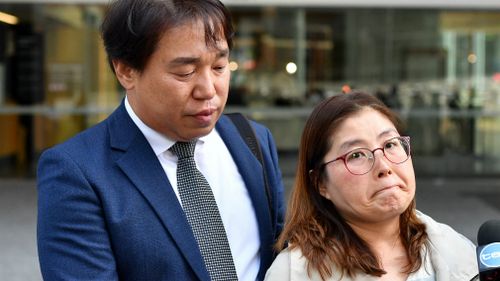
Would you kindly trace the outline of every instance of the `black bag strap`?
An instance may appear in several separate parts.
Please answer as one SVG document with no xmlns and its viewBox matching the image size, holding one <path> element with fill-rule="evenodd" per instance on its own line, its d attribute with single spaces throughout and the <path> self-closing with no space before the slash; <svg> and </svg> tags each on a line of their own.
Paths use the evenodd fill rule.
<svg viewBox="0 0 500 281">
<path fill-rule="evenodd" d="M 263 174 L 266 194 L 270 211 L 271 217 L 271 222 L 274 226 L 274 211 L 272 198 L 272 194 L 269 187 L 267 175 L 265 165 L 259 143 L 257 139 L 254 131 L 248 119 L 240 113 L 226 113 L 225 115 L 229 117 L 234 124 L 238 130 L 241 136 L 252 152 L 262 165 L 263 169 Z"/>
</svg>

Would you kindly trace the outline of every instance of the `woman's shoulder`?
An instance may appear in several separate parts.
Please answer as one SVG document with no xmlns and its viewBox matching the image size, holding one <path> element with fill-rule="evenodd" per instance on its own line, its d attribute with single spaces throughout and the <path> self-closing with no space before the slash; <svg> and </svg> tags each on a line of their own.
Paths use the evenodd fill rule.
<svg viewBox="0 0 500 281">
<path fill-rule="evenodd" d="M 450 280 L 468 280 L 477 273 L 478 270 L 476 256 L 476 247 L 474 243 L 466 237 L 458 232 L 448 225 L 436 221 L 429 216 L 417 211 L 418 218 L 426 225 L 426 229 L 429 239 L 431 259 L 435 267 L 440 271 L 450 270 L 451 271 L 443 274 L 449 275 Z"/>
<path fill-rule="evenodd" d="M 304 281 L 308 280 L 309 281 L 322 280 L 316 278 L 316 274 L 313 272 L 309 277 L 307 270 L 307 259 L 303 255 L 299 247 L 291 248 L 289 247 L 280 252 L 280 253 L 276 258 L 271 266 L 266 273 L 265 280 L 280 281 L 299 280 Z"/>
<path fill-rule="evenodd" d="M 287 249 L 282 250 L 275 259 L 270 268 L 268 269 L 264 280 L 290 280 L 290 249 L 286 248 Z"/>
<path fill-rule="evenodd" d="M 429 216 L 417 210 L 417 216 L 426 226 L 426 230 L 430 240 L 442 242 L 447 242 L 446 244 L 453 242 L 463 245 L 468 248 L 475 249 L 475 245 L 466 237 L 462 234 L 458 232 L 450 226 L 446 224 L 438 222 Z"/>
<path fill-rule="evenodd" d="M 293 249 L 289 248 L 284 249 L 277 257 L 267 272 L 265 277 L 265 281 L 313 281 L 323 281 L 317 270 L 312 269 L 308 272 L 308 262 L 299 247 L 293 248 Z M 340 272 L 332 265 L 333 276 L 326 280 L 332 280 L 339 281 Z M 365 277 L 359 276 L 355 279 L 361 281 L 368 280 L 373 280 L 369 277 Z M 344 275 L 341 280 L 346 281 L 352 281 L 350 277 Z"/>
</svg>

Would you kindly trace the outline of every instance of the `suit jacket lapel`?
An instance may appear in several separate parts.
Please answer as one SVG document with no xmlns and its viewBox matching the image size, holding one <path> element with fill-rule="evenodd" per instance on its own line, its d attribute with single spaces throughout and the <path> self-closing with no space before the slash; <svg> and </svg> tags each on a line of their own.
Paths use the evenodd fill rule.
<svg viewBox="0 0 500 281">
<path fill-rule="evenodd" d="M 164 225 L 175 241 L 189 263 L 200 280 L 209 280 L 209 276 L 198 248 L 197 243 L 180 204 L 157 158 L 149 144 L 143 135 L 128 115 L 123 104 L 118 109 L 110 118 L 109 125 L 111 147 L 120 151 L 116 163 L 123 171 L 151 205 Z"/>
<path fill-rule="evenodd" d="M 265 263 L 267 259 L 272 257 L 272 249 L 265 245 L 272 245 L 273 241 L 272 232 L 273 234 L 269 207 L 266 195 L 262 170 L 262 166 L 258 160 L 254 156 L 245 142 L 244 142 L 236 128 L 229 118 L 223 115 L 217 124 L 216 129 L 228 148 L 246 185 L 255 210 L 259 227 L 259 231 L 261 243 L 261 264 Z"/>
</svg>

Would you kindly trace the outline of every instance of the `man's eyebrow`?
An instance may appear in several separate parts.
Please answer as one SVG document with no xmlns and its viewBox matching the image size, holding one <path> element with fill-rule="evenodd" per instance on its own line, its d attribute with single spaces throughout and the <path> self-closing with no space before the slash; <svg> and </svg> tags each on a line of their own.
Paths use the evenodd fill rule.
<svg viewBox="0 0 500 281">
<path fill-rule="evenodd" d="M 197 64 L 200 60 L 200 58 L 196 57 L 177 57 L 169 62 L 168 65 L 173 66 L 188 65 L 193 64 Z"/>
<path fill-rule="evenodd" d="M 178 57 L 167 63 L 171 66 L 190 65 L 196 64 L 200 62 L 202 60 L 198 57 Z M 219 51 L 218 51 L 216 55 L 216 59 L 227 57 L 229 56 L 229 50 L 227 49 L 223 49 Z"/>
<path fill-rule="evenodd" d="M 225 57 L 228 57 L 229 55 L 229 51 L 226 47 L 226 49 L 219 50 L 219 52 L 217 54 L 217 59 Z"/>
</svg>

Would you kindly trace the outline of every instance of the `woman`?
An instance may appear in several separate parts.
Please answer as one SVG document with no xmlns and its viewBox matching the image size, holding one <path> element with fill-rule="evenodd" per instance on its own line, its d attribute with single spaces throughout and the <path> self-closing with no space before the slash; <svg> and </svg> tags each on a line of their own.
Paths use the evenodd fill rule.
<svg viewBox="0 0 500 281">
<path fill-rule="evenodd" d="M 297 177 L 288 207 L 287 222 L 277 244 L 279 250 L 285 248 L 276 259 L 266 275 L 266 280 L 371 280 L 468 281 L 478 273 L 474 244 L 469 240 L 446 225 L 438 223 L 415 209 L 415 176 L 410 154 L 410 138 L 402 135 L 401 123 L 395 114 L 380 101 L 371 95 L 363 93 L 351 93 L 332 97 L 319 104 L 311 114 L 305 126 L 300 144 Z"/>
</svg>

